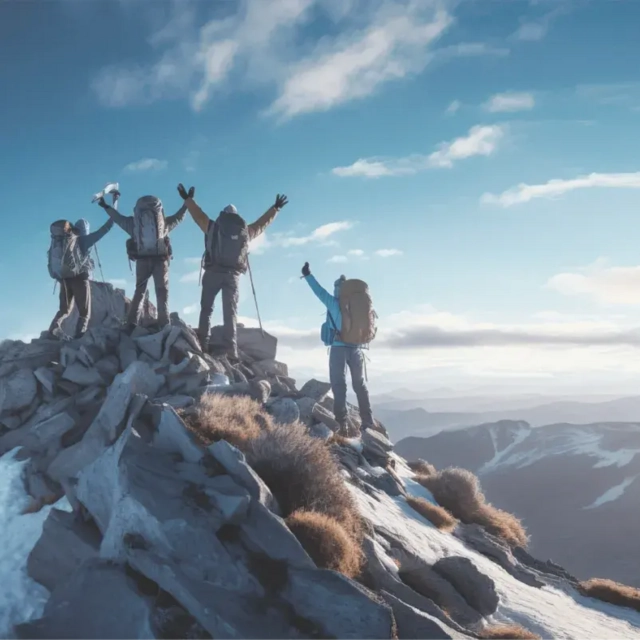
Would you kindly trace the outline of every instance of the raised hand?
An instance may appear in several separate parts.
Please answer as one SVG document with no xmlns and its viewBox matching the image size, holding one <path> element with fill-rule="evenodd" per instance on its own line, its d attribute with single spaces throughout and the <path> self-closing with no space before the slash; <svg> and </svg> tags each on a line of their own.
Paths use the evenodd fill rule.
<svg viewBox="0 0 640 640">
<path fill-rule="evenodd" d="M 287 196 L 283 194 L 282 195 L 278 194 L 275 201 L 275 205 L 274 205 L 276 209 L 282 209 L 288 202 Z"/>
<path fill-rule="evenodd" d="M 97 201 L 99 206 L 103 208 L 104 209 L 106 209 L 107 205 L 105 200 L 104 197 L 99 197 L 101 198 Z"/>
<path fill-rule="evenodd" d="M 309 264 L 307 261 L 302 268 L 302 273 L 303 277 L 307 277 L 307 276 L 311 275 Z"/>
<path fill-rule="evenodd" d="M 193 198 L 195 193 L 195 187 L 193 186 L 191 186 L 188 192 L 188 196 L 189 198 Z"/>
<path fill-rule="evenodd" d="M 182 199 L 185 200 L 189 197 L 189 195 L 186 190 L 182 183 L 180 183 L 177 188 L 179 194 Z"/>
</svg>

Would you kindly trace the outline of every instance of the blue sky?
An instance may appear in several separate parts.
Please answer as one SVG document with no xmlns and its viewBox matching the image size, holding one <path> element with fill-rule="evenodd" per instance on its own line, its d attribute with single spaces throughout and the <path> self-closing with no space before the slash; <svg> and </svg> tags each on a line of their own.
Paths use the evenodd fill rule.
<svg viewBox="0 0 640 640">
<path fill-rule="evenodd" d="M 195 185 L 197 202 L 212 216 L 231 201 L 250 222 L 271 205 L 277 193 L 287 193 L 290 202 L 254 250 L 252 261 L 263 321 L 281 340 L 281 355 L 300 377 L 324 371 L 326 355 L 317 338 L 323 311 L 298 276 L 304 261 L 327 287 L 341 273 L 369 281 L 380 317 L 380 337 L 371 353 L 372 384 L 392 376 L 397 386 L 519 382 L 541 388 L 588 384 L 632 389 L 640 369 L 636 315 L 640 302 L 637 218 L 640 201 L 640 167 L 636 156 L 640 117 L 640 84 L 637 80 L 639 4 L 633 1 L 525 0 L 458 1 L 404 0 L 259 0 L 227 1 L 63 0 L 20 2 L 0 2 L 0 70 L 3 219 L 2 262 L 5 305 L 0 312 L 0 336 L 31 336 L 46 328 L 57 306 L 45 265 L 49 223 L 56 219 L 86 217 L 95 229 L 105 218 L 90 196 L 112 179 L 121 183 L 121 210 L 129 213 L 136 198 L 152 192 L 162 198 L 168 214 L 180 207 L 176 184 Z M 176 257 L 171 268 L 171 306 L 194 324 L 199 298 L 195 261 L 202 253 L 203 235 L 189 217 L 172 235 Z M 99 245 L 105 278 L 132 290 L 122 231 L 116 228 Z M 241 316 L 256 318 L 248 278 L 241 293 Z"/>
</svg>

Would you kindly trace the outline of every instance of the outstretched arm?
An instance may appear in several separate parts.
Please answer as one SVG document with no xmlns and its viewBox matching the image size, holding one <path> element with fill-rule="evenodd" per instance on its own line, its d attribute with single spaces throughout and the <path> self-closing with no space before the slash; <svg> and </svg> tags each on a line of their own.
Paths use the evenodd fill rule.
<svg viewBox="0 0 640 640">
<path fill-rule="evenodd" d="M 129 216 L 124 216 L 112 207 L 106 204 L 104 198 L 99 199 L 99 205 L 104 209 L 113 221 L 132 237 L 133 234 L 133 218 Z"/>
<path fill-rule="evenodd" d="M 252 240 L 263 233 L 266 229 L 275 219 L 282 207 L 286 205 L 288 201 L 285 195 L 281 196 L 279 194 L 276 198 L 275 204 L 270 207 L 258 220 L 248 225 L 249 237 Z"/>
<path fill-rule="evenodd" d="M 185 204 L 194 221 L 206 235 L 210 222 L 209 218 L 197 204 L 194 199 L 195 187 L 191 186 L 188 192 L 181 183 L 178 186 L 178 192 L 180 196 L 185 202 Z"/>
<path fill-rule="evenodd" d="M 166 228 L 169 233 L 182 222 L 185 216 L 187 209 L 187 204 L 185 203 L 175 214 L 166 218 L 165 222 Z"/>
<path fill-rule="evenodd" d="M 83 243 L 86 249 L 88 249 L 95 245 L 98 241 L 102 239 L 112 228 L 114 224 L 114 219 L 109 219 L 103 226 L 96 231 L 89 234 L 83 238 Z"/>
</svg>

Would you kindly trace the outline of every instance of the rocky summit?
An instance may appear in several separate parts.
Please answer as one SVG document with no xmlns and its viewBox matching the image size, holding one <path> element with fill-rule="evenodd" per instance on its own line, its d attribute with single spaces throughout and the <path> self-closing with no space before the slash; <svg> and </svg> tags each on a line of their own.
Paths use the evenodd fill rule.
<svg viewBox="0 0 640 640">
<path fill-rule="evenodd" d="M 129 336 L 121 326 L 127 303 L 105 312 L 82 339 L 61 341 L 40 338 L 28 343 L 5 341 L 0 348 L 0 461 L 8 469 L 18 470 L 21 494 L 19 508 L 0 495 L 5 540 L 33 536 L 15 584 L 0 592 L 0 635 L 23 638 L 640 638 L 640 612 L 631 592 L 616 599 L 588 587 L 555 564 L 534 558 L 526 550 L 526 538 L 504 512 L 468 509 L 465 503 L 480 497 L 466 495 L 460 487 L 473 487 L 473 480 L 459 473 L 408 464 L 396 454 L 381 423 L 354 440 L 337 437 L 329 385 L 316 379 L 299 386 L 277 356 L 277 338 L 257 329 L 239 328 L 240 363 L 214 356 L 218 329 L 212 331 L 212 353 L 202 353 L 193 330 L 174 313 L 170 325 L 158 331 L 149 305 L 145 322 Z M 353 406 L 349 418 L 355 434 L 361 426 Z"/>
</svg>

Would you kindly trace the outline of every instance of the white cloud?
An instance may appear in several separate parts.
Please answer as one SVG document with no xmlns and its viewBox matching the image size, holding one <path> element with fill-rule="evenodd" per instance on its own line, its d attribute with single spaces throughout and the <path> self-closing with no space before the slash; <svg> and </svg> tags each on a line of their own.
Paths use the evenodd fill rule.
<svg viewBox="0 0 640 640">
<path fill-rule="evenodd" d="M 547 35 L 549 28 L 548 22 L 523 22 L 513 35 L 513 38 L 517 40 L 530 42 L 542 40 Z"/>
<path fill-rule="evenodd" d="M 363 250 L 359 249 L 348 250 L 348 255 L 356 257 L 363 257 L 365 256 L 365 252 Z"/>
<path fill-rule="evenodd" d="M 196 304 L 195 304 L 187 306 L 183 310 L 183 314 L 186 315 L 193 315 L 200 312 L 200 305 Z"/>
<path fill-rule="evenodd" d="M 332 169 L 333 174 L 340 177 L 362 177 L 369 178 L 392 177 L 411 175 L 434 168 L 451 168 L 456 161 L 466 159 L 475 156 L 490 156 L 496 151 L 506 132 L 506 125 L 476 125 L 470 129 L 467 135 L 440 144 L 438 150 L 428 155 L 422 155 L 416 154 L 401 158 L 371 158 L 359 159 L 351 165 Z"/>
<path fill-rule="evenodd" d="M 397 249 L 380 249 L 375 252 L 376 255 L 380 257 L 385 258 L 404 255 L 402 251 Z"/>
<path fill-rule="evenodd" d="M 200 270 L 196 270 L 198 271 L 193 271 L 183 275 L 179 278 L 181 283 L 198 283 L 200 280 L 201 274 Z"/>
<path fill-rule="evenodd" d="M 334 255 L 327 260 L 328 263 L 346 263 L 348 260 L 347 256 L 341 255 Z"/>
<path fill-rule="evenodd" d="M 331 237 L 337 233 L 351 229 L 354 223 L 347 221 L 340 221 L 328 223 L 319 227 L 314 230 L 307 236 L 299 236 L 273 235 L 273 244 L 284 247 L 301 246 L 316 242 L 321 243 L 326 243 Z"/>
<path fill-rule="evenodd" d="M 159 171 L 167 168 L 168 164 L 167 160 L 160 160 L 153 158 L 145 158 L 138 161 L 130 163 L 124 167 L 123 171 L 129 173 L 135 173 L 149 171 Z"/>
<path fill-rule="evenodd" d="M 453 100 L 448 106 L 445 112 L 448 115 L 452 115 L 458 112 L 462 105 L 461 101 L 457 100 Z"/>
<path fill-rule="evenodd" d="M 509 189 L 498 195 L 486 193 L 481 197 L 481 203 L 498 205 L 506 207 L 528 202 L 537 198 L 557 198 L 569 192 L 581 189 L 594 188 L 625 188 L 636 189 L 640 188 L 640 172 L 633 173 L 593 173 L 572 179 L 552 179 L 543 184 L 531 185 L 523 183 Z"/>
<path fill-rule="evenodd" d="M 587 297 L 603 304 L 640 305 L 640 266 L 630 266 L 626 267 L 606 266 L 606 260 L 600 259 L 593 264 L 574 272 L 567 272 L 556 274 L 547 281 L 546 287 L 568 296 L 578 296 Z"/>
<path fill-rule="evenodd" d="M 533 109 L 535 105 L 535 100 L 533 94 L 525 92 L 515 93 L 517 92 L 507 92 L 496 94 L 491 97 L 485 105 L 486 110 L 493 113 L 514 112 Z"/>
<path fill-rule="evenodd" d="M 250 243 L 249 247 L 252 254 L 259 255 L 261 254 L 271 246 L 271 243 L 266 233 L 262 233 L 262 234 L 254 238 Z"/>
</svg>

